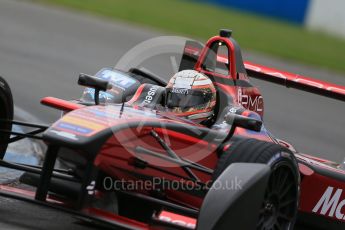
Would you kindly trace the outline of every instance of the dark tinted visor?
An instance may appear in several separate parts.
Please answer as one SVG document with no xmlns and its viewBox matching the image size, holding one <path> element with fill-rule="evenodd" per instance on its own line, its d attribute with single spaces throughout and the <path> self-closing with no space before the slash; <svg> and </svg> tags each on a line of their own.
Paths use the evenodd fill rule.
<svg viewBox="0 0 345 230">
<path fill-rule="evenodd" d="M 167 92 L 167 99 L 166 106 L 169 108 L 174 108 L 178 107 L 182 109 L 188 109 L 186 108 L 196 107 L 207 103 L 211 100 L 212 96 L 212 93 L 207 93 L 199 91 L 195 91 L 187 90 L 186 93 L 177 93 L 173 92 L 169 89 Z"/>
</svg>

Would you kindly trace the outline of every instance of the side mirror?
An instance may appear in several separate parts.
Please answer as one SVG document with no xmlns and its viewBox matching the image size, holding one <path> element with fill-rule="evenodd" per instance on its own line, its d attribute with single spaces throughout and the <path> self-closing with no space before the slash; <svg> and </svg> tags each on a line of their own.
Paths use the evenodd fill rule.
<svg viewBox="0 0 345 230">
<path fill-rule="evenodd" d="M 112 85 L 108 84 L 108 81 L 92 76 L 85 74 L 81 73 L 79 76 L 78 83 L 79 85 L 92 88 L 95 89 L 95 96 L 94 94 L 95 104 L 98 105 L 99 103 L 99 92 L 102 91 L 106 91 L 106 90 L 111 88 L 111 86 Z"/>
<path fill-rule="evenodd" d="M 234 127 L 239 127 L 254 131 L 258 132 L 261 131 L 262 125 L 262 121 L 251 118 L 236 114 L 232 113 L 228 113 L 224 118 L 226 122 Z"/>
<path fill-rule="evenodd" d="M 262 121 L 251 118 L 233 113 L 230 113 L 229 111 L 229 113 L 225 115 L 224 119 L 230 126 L 231 124 L 231 128 L 230 130 L 226 137 L 224 138 L 223 143 L 227 143 L 233 136 L 236 128 L 239 127 L 250 130 L 258 132 L 260 132 L 262 127 Z M 220 145 L 218 149 L 222 149 L 224 145 Z"/>
</svg>

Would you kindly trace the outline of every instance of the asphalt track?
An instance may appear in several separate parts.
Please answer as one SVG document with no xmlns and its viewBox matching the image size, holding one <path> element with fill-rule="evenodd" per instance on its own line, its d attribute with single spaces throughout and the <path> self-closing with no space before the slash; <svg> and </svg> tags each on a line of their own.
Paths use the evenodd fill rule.
<svg viewBox="0 0 345 230">
<path fill-rule="evenodd" d="M 63 229 L 70 230 L 85 230 L 106 229 L 88 225 L 86 225 L 79 221 L 74 217 L 72 215 L 64 214 L 48 208 L 38 206 L 34 204 L 30 204 L 15 200 L 0 197 L 0 209 L 1 217 L 0 228 L 3 230 L 47 230 L 45 229 L 54 230 L 59 230 Z"/>
<path fill-rule="evenodd" d="M 140 42 L 163 34 L 146 28 L 137 27 L 121 22 L 111 21 L 65 10 L 35 5 L 25 1 L 5 0 L 0 0 L 0 74 L 7 79 L 12 88 L 17 111 L 29 112 L 32 116 L 18 115 L 30 121 L 41 121 L 48 123 L 54 121 L 59 114 L 51 109 L 41 106 L 38 101 L 45 96 L 53 96 L 68 99 L 80 97 L 81 89 L 76 83 L 77 77 L 80 72 L 93 74 L 103 67 L 109 67 L 114 65 L 124 53 Z M 345 156 L 344 130 L 345 124 L 345 108 L 344 103 L 262 82 L 255 81 L 261 87 L 265 100 L 265 119 L 266 125 L 273 134 L 294 144 L 298 150 L 317 156 L 321 156 L 339 162 L 343 160 Z M 244 59 L 258 63 L 340 84 L 345 86 L 345 76 L 326 71 L 268 57 L 249 52 L 244 52 Z M 0 229 L 28 229 L 31 215 L 29 206 L 21 210 L 19 202 L 5 199 L 0 199 L 0 212 L 2 216 L 0 224 Z M 67 215 L 47 212 L 47 217 L 43 217 L 43 211 L 36 216 L 47 220 L 35 223 L 41 226 L 51 223 L 50 218 L 64 224 L 58 228 L 79 229 L 75 224 L 68 225 L 71 221 L 71 217 Z M 172 70 L 165 66 L 162 60 L 156 60 L 159 64 L 150 70 L 167 78 L 171 75 Z M 29 216 L 25 223 L 18 225 L 14 218 L 16 213 Z M 3 218 L 3 213 L 14 213 Z M 6 210 L 3 206 L 12 207 Z M 35 227 L 31 229 L 40 229 Z"/>
</svg>

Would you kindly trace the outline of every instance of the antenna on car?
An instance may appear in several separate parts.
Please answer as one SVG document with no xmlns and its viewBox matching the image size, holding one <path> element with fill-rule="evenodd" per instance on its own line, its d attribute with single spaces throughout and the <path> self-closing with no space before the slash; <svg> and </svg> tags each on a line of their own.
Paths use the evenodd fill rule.
<svg viewBox="0 0 345 230">
<path fill-rule="evenodd" d="M 124 92 L 122 95 L 122 100 L 121 98 L 122 104 L 121 109 L 120 110 L 119 117 L 120 119 L 123 113 L 125 104 L 126 98 L 124 95 Z"/>
<path fill-rule="evenodd" d="M 222 37 L 230 38 L 232 34 L 233 31 L 228 29 L 221 29 L 219 33 L 219 36 Z"/>
</svg>

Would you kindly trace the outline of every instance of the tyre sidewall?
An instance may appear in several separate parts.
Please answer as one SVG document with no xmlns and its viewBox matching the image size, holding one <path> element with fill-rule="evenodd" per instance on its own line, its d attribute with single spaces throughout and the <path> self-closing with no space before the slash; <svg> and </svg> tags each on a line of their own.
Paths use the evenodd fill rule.
<svg viewBox="0 0 345 230">
<path fill-rule="evenodd" d="M 298 169 L 298 164 L 296 159 L 293 154 L 288 150 L 284 151 L 280 151 L 274 154 L 267 163 L 271 168 L 271 172 L 274 172 L 278 167 L 285 166 L 289 167 L 292 173 L 294 174 L 295 182 L 297 186 L 296 190 L 297 194 L 297 200 L 295 205 L 296 207 L 294 216 L 297 217 L 298 209 L 299 205 L 300 189 L 300 175 Z M 289 229 L 293 229 L 294 226 L 297 218 L 295 218 L 292 222 Z"/>
<path fill-rule="evenodd" d="M 1 77 L 0 78 L 0 119 L 8 120 L 12 120 L 13 118 L 13 100 L 11 91 L 9 86 L 5 80 Z M 10 134 L 1 134 L 0 136 L 0 140 L 3 144 L 0 143 L 0 159 L 2 159 L 6 151 L 8 144 L 6 143 L 8 140 L 10 136 Z M 12 129 L 12 125 L 9 123 L 2 123 L 4 122 L 0 123 L 0 129 L 6 130 L 10 131 Z"/>
<path fill-rule="evenodd" d="M 288 149 L 280 145 L 268 142 L 265 142 L 254 139 L 243 139 L 232 143 L 229 149 L 222 153 L 214 173 L 213 178 L 214 182 L 222 172 L 233 163 L 250 163 L 265 164 L 271 167 L 271 175 L 277 168 L 282 167 L 288 167 L 294 179 L 296 191 L 296 195 L 297 199 L 294 205 L 295 208 L 293 214 L 294 219 L 290 221 L 289 229 L 293 229 L 295 224 L 299 205 L 300 191 L 300 176 L 298 168 L 298 164 L 296 159 L 293 153 Z"/>
</svg>

